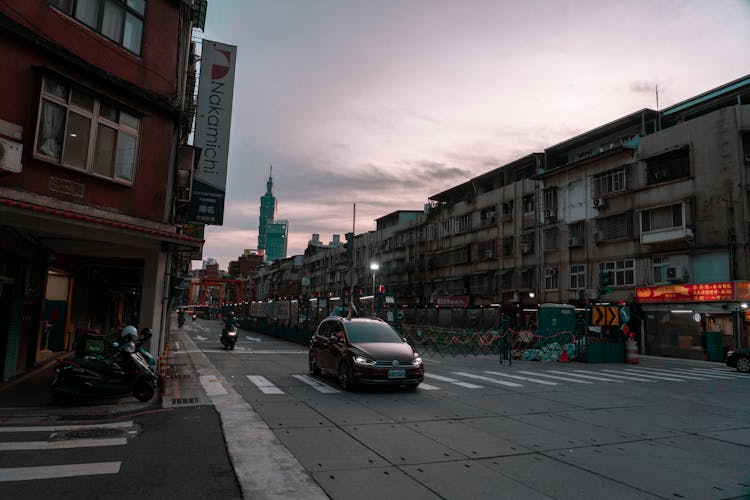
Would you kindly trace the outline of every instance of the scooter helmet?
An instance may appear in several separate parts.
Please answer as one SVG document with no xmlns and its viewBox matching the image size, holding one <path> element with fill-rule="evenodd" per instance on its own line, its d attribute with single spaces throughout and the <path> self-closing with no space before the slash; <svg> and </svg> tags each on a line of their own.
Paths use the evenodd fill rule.
<svg viewBox="0 0 750 500">
<path fill-rule="evenodd" d="M 124 327 L 121 331 L 121 338 L 124 340 L 130 340 L 135 339 L 138 335 L 137 327 L 130 325 Z"/>
</svg>

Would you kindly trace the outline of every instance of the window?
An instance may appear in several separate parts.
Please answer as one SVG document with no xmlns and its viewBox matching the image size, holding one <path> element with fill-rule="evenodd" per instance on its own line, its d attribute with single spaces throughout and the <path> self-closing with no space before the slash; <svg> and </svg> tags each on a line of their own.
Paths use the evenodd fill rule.
<svg viewBox="0 0 750 500">
<path fill-rule="evenodd" d="M 558 230 L 557 226 L 552 228 L 546 229 L 543 232 L 544 251 L 548 251 L 557 250 L 559 238 L 558 234 Z"/>
<path fill-rule="evenodd" d="M 482 225 L 490 225 L 495 223 L 495 207 L 486 208 L 481 210 L 480 215 L 480 221 Z"/>
<path fill-rule="evenodd" d="M 513 270 L 505 269 L 507 270 L 502 271 L 501 276 L 501 289 L 504 290 L 513 289 Z"/>
<path fill-rule="evenodd" d="M 634 259 L 627 259 L 599 263 L 599 271 L 608 270 L 612 271 L 613 279 L 613 286 L 618 287 L 635 285 L 635 268 Z"/>
<path fill-rule="evenodd" d="M 520 249 L 522 254 L 531 254 L 534 250 L 534 233 L 532 232 L 521 233 L 520 240 Z"/>
<path fill-rule="evenodd" d="M 146 0 L 50 0 L 50 4 L 70 16 L 74 18 L 111 40 L 137 55 L 141 54 L 146 6 Z"/>
<path fill-rule="evenodd" d="M 652 284 L 662 284 L 667 283 L 666 268 L 669 264 L 668 259 L 660 257 L 652 257 Z"/>
<path fill-rule="evenodd" d="M 536 288 L 535 277 L 535 268 L 529 268 L 521 270 L 521 288 L 532 289 Z"/>
<path fill-rule="evenodd" d="M 689 222 L 690 211 L 687 203 L 680 202 L 676 204 L 645 210 L 640 213 L 641 227 L 641 232 L 647 232 L 663 230 L 685 227 Z"/>
<path fill-rule="evenodd" d="M 558 191 L 556 187 L 552 188 L 549 188 L 544 191 L 544 209 L 546 214 L 550 215 L 555 216 L 557 212 L 558 202 Z"/>
<path fill-rule="evenodd" d="M 553 267 L 554 268 L 544 268 L 544 290 L 546 291 L 559 290 L 558 279 L 558 269 Z"/>
<path fill-rule="evenodd" d="M 485 261 L 494 259 L 495 255 L 495 240 L 488 240 L 479 243 L 478 246 L 479 260 Z"/>
<path fill-rule="evenodd" d="M 581 246 L 585 242 L 585 238 L 586 230 L 585 221 L 580 221 L 568 225 L 568 246 L 571 247 Z"/>
<path fill-rule="evenodd" d="M 570 290 L 578 290 L 585 289 L 586 285 L 585 274 L 585 264 L 571 264 L 569 270 L 570 268 Z"/>
<path fill-rule="evenodd" d="M 502 252 L 503 257 L 512 257 L 514 254 L 514 237 L 510 236 L 503 238 L 502 243 Z"/>
<path fill-rule="evenodd" d="M 685 147 L 677 150 L 654 157 L 648 159 L 646 169 L 646 183 L 649 185 L 686 177 L 691 175 L 689 148 Z"/>
<path fill-rule="evenodd" d="M 130 184 L 134 183 L 140 125 L 140 119 L 133 114 L 82 89 L 46 75 L 43 80 L 34 154 L 38 158 L 98 176 Z"/>
<path fill-rule="evenodd" d="M 593 240 L 597 241 L 631 237 L 633 230 L 633 215 L 631 211 L 624 213 L 602 218 L 596 220 L 596 229 Z"/>
<path fill-rule="evenodd" d="M 597 197 L 613 193 L 625 191 L 630 188 L 631 181 L 630 168 L 628 167 L 623 167 L 595 176 L 592 181 L 593 185 L 593 197 Z"/>
<path fill-rule="evenodd" d="M 534 196 L 533 194 L 529 194 L 522 197 L 524 214 L 525 213 L 535 212 L 534 211 Z"/>
<path fill-rule="evenodd" d="M 511 201 L 505 202 L 502 205 L 502 210 L 503 220 L 511 220 L 513 216 L 514 204 L 513 200 L 509 200 Z"/>
</svg>

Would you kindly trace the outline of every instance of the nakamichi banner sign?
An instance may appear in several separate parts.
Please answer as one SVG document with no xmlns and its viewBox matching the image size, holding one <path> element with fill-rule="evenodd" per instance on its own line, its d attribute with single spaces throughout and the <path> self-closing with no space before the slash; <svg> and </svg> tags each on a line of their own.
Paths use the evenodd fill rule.
<svg viewBox="0 0 750 500">
<path fill-rule="evenodd" d="M 194 143 L 201 151 L 197 169 L 193 177 L 191 203 L 189 214 L 190 222 L 222 226 L 226 188 L 233 93 L 237 47 L 204 39 L 202 44 L 201 65 L 196 112 Z"/>
</svg>

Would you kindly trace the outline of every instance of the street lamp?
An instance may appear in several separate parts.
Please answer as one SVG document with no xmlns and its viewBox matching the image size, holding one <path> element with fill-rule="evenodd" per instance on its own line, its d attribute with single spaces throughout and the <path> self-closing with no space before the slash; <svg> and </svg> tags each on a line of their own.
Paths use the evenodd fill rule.
<svg viewBox="0 0 750 500">
<path fill-rule="evenodd" d="M 375 263 L 371 263 L 370 266 L 371 271 L 372 269 L 372 277 L 373 275 L 372 284 L 372 294 L 374 297 L 375 291 L 375 279 L 376 273 L 379 268 L 379 264 Z"/>
</svg>

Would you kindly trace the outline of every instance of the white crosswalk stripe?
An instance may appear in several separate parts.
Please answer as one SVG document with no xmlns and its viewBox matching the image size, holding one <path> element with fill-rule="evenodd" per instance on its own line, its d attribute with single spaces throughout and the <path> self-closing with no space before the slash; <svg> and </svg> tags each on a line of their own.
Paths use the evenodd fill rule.
<svg viewBox="0 0 750 500">
<path fill-rule="evenodd" d="M 284 392 L 263 376 L 253 375 L 247 375 L 247 377 L 261 391 L 266 394 L 284 394 Z"/>
<path fill-rule="evenodd" d="M 332 394 L 335 393 L 340 393 L 340 391 L 320 382 L 317 380 L 307 375 L 293 375 L 293 377 L 312 387 L 314 389 L 322 393 Z"/>
<path fill-rule="evenodd" d="M 717 374 L 709 373 L 697 372 L 693 370 L 681 369 L 674 369 L 673 372 L 677 375 L 684 374 L 693 375 L 697 375 L 702 377 L 706 377 L 712 379 L 716 379 L 733 380 L 733 377 L 723 374 L 715 373 Z"/>
<path fill-rule="evenodd" d="M 654 382 L 654 380 L 644 379 L 646 378 L 641 378 L 633 376 L 623 375 L 619 372 L 611 370 L 604 370 L 604 369 L 600 371 L 604 372 L 605 376 L 615 378 L 634 381 L 645 382 L 649 383 L 650 382 Z M 600 372 L 597 372 L 584 370 L 576 370 L 582 373 L 592 374 L 596 374 Z"/>
<path fill-rule="evenodd" d="M 525 371 L 519 370 L 519 374 L 520 373 L 528 374 L 540 377 L 546 377 L 551 378 L 555 380 L 561 380 L 566 381 L 583 384 L 592 384 L 592 382 L 587 381 L 573 378 L 556 375 L 551 375 L 544 373 L 538 373 L 529 371 Z"/>
<path fill-rule="evenodd" d="M 446 377 L 430 373 L 425 373 L 425 377 L 449 383 L 463 387 L 473 389 L 480 389 L 484 387 L 479 385 L 464 382 L 448 377 Z"/>
<path fill-rule="evenodd" d="M 701 377 L 693 375 L 689 375 L 680 373 L 677 373 L 673 370 L 668 370 L 652 368 L 642 368 L 634 369 L 626 369 L 626 371 L 635 373 L 636 371 L 640 374 L 651 374 L 662 375 L 679 378 L 690 380 L 710 380 L 707 378 Z"/>
<path fill-rule="evenodd" d="M 454 374 L 465 377 L 493 383 L 510 387 L 522 387 L 522 385 L 517 383 L 492 378 L 480 375 L 473 374 L 465 372 L 453 372 Z"/>
<path fill-rule="evenodd" d="M 68 424 L 41 426 L 0 426 L 0 436 L 8 436 L 10 440 L 0 442 L 0 452 L 5 453 L 35 451 L 34 457 L 40 457 L 39 453 L 56 450 L 111 447 L 127 445 L 129 439 L 137 436 L 138 432 L 133 421 L 95 424 Z M 0 482 L 15 481 L 23 481 L 109 474 L 119 474 L 122 461 L 107 461 L 103 462 L 71 463 L 36 466 L 19 463 L 14 467 L 0 467 Z M 37 439 L 25 441 L 13 439 L 12 434 L 24 435 L 28 433 L 48 434 L 48 440 Z M 90 438 L 81 438 L 81 434 L 90 431 L 101 431 L 103 430 L 112 431 L 104 433 L 110 437 Z M 86 457 L 90 457 L 92 452 L 86 452 Z M 101 433 L 93 432 L 94 436 Z M 113 434 L 121 436 L 112 437 Z"/>
<path fill-rule="evenodd" d="M 686 380 L 682 378 L 677 378 L 669 376 L 651 374 L 647 374 L 640 371 L 635 371 L 633 374 L 638 376 L 647 378 L 652 379 L 671 381 L 678 382 L 683 382 Z"/>
<path fill-rule="evenodd" d="M 621 380 L 617 380 L 612 378 L 608 378 L 589 375 L 575 373 L 580 370 L 573 370 L 574 373 L 568 372 L 562 371 L 552 370 L 548 370 L 552 373 L 556 373 L 559 374 L 572 376 L 579 377 L 590 380 L 595 380 L 612 382 L 621 383 L 625 383 Z"/>
<path fill-rule="evenodd" d="M 545 380 L 539 380 L 541 379 L 512 375 L 508 374 L 494 371 L 484 371 L 488 374 L 502 376 L 519 380 L 524 380 L 544 385 L 551 385 L 555 386 L 559 384 L 556 382 L 552 382 Z"/>
<path fill-rule="evenodd" d="M 429 390 L 439 390 L 440 388 L 436 386 L 431 385 L 423 382 L 419 386 L 420 389 Z"/>
<path fill-rule="evenodd" d="M 725 370 L 715 369 L 710 369 L 696 368 L 693 370 L 700 372 L 706 372 L 710 374 L 718 374 L 732 378 L 744 379 L 748 380 L 750 377 L 748 374 L 743 374 L 736 371 L 729 371 L 729 369 Z"/>
</svg>

